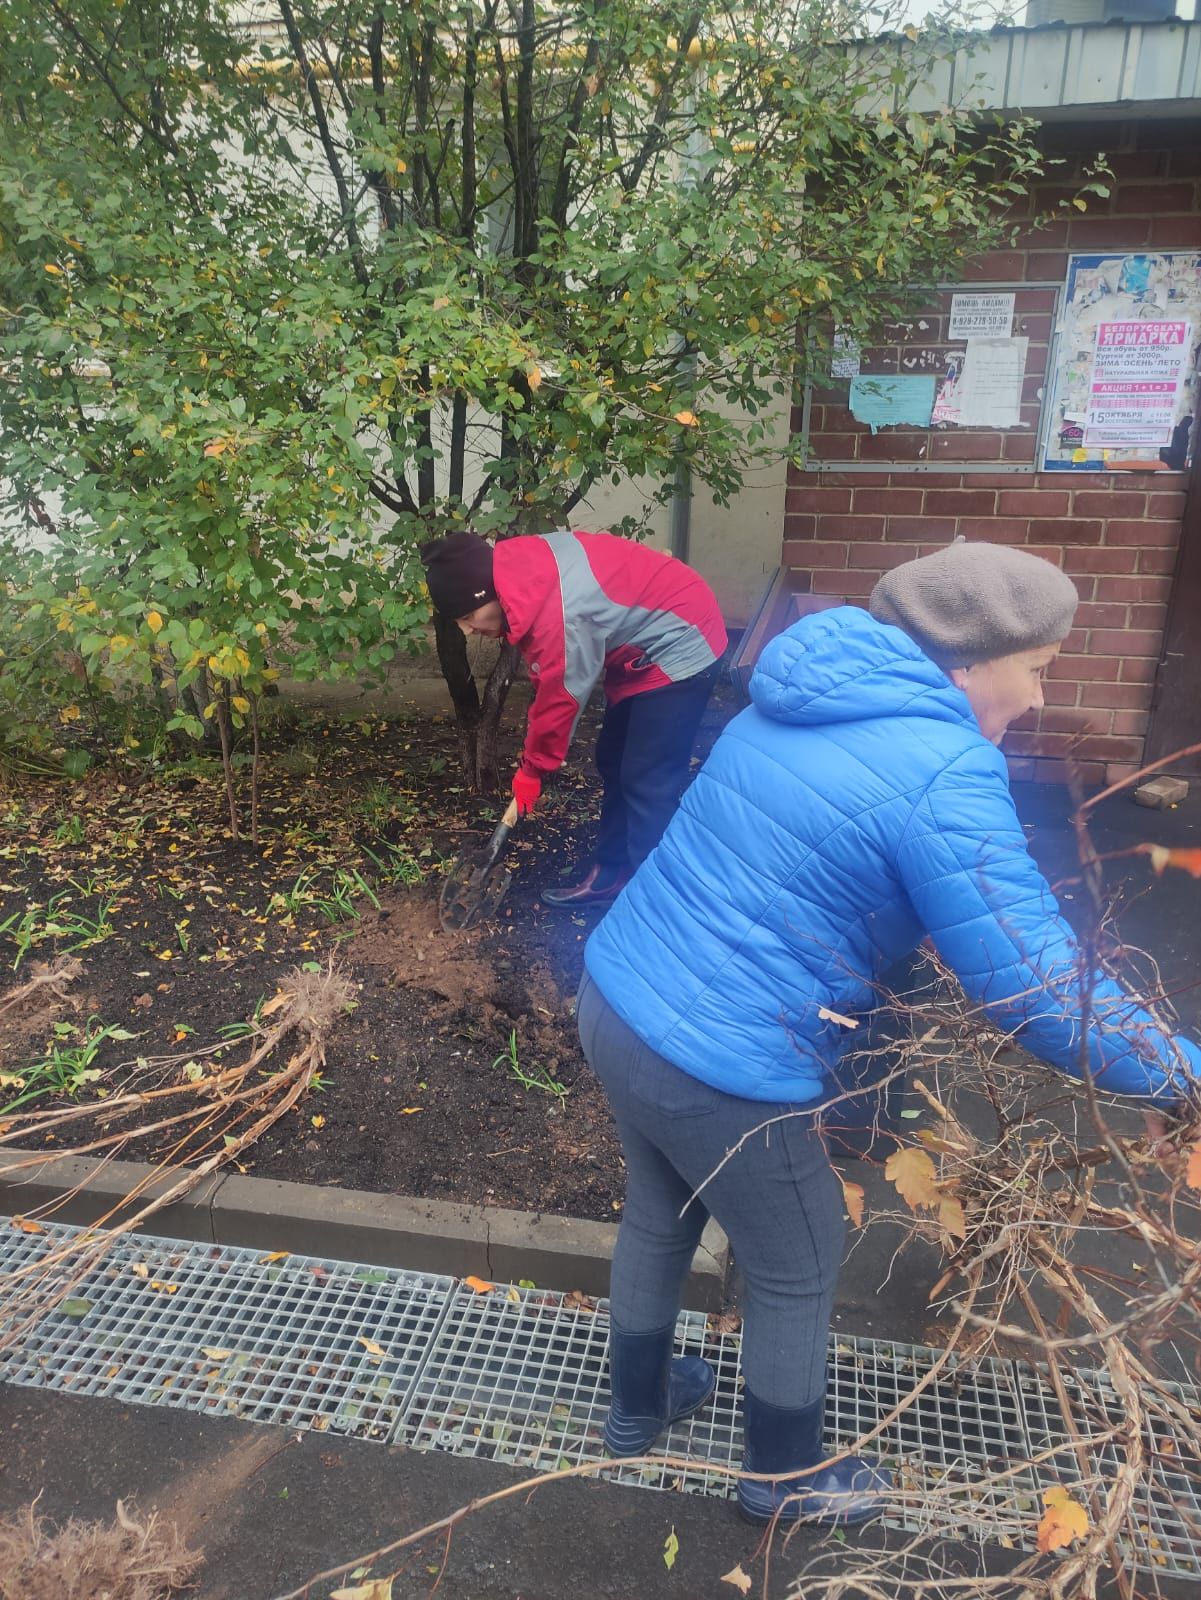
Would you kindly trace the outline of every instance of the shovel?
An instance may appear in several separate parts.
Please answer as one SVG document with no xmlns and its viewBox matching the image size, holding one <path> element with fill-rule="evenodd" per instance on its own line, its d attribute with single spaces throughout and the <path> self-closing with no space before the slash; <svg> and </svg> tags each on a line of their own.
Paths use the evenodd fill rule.
<svg viewBox="0 0 1201 1600">
<path fill-rule="evenodd" d="M 509 805 L 487 843 L 481 848 L 466 851 L 459 857 L 444 883 L 439 902 L 440 921 L 443 931 L 457 931 L 465 928 L 497 908 L 511 881 L 511 872 L 497 870 L 497 864 L 510 834 L 518 819 L 517 803 L 515 798 Z"/>
</svg>

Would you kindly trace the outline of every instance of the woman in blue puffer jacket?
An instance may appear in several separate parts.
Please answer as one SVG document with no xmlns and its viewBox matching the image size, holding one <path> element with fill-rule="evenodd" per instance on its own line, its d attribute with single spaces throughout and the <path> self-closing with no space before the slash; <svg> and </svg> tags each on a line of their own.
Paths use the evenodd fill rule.
<svg viewBox="0 0 1201 1600">
<path fill-rule="evenodd" d="M 728 724 L 658 845 L 588 942 L 578 1012 L 581 1043 L 613 1107 L 628 1169 L 627 1199 L 612 1271 L 608 1449 L 619 1456 L 644 1452 L 668 1424 L 703 1406 L 713 1391 L 713 1370 L 698 1357 L 670 1358 L 680 1289 L 708 1214 L 724 1227 L 743 1273 L 744 1466 L 779 1482 L 739 1481 L 739 1500 L 746 1515 L 848 1523 L 876 1514 L 888 1475 L 860 1457 L 822 1464 L 827 1335 L 845 1233 L 841 1188 L 808 1108 L 827 1098 L 846 1035 L 836 1016 L 871 1011 L 877 979 L 928 935 L 973 1002 L 1033 1053 L 1069 1074 L 1080 1075 L 1086 1024 L 1077 944 L 1027 849 L 997 745 L 1010 721 L 1043 703 L 1040 680 L 1071 626 L 1078 598 L 1070 578 L 1021 549 L 959 541 L 939 553 L 898 567 L 876 586 L 868 612 L 848 606 L 801 620 L 767 646 L 750 682 L 751 706 Z M 1201 1073 L 1198 1047 L 1168 1033 L 1118 985 L 1099 972 L 1091 983 L 1088 1067 L 1098 1089 L 1138 1097 L 1168 1115 L 1181 1108 Z"/>
</svg>

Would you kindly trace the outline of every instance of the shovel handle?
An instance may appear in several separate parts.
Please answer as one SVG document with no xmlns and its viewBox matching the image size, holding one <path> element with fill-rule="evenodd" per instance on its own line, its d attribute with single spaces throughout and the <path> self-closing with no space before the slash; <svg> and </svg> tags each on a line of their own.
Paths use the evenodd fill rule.
<svg viewBox="0 0 1201 1600">
<path fill-rule="evenodd" d="M 484 871 L 490 871 L 497 861 L 512 830 L 518 820 L 519 814 L 517 800 L 513 798 L 489 839 L 480 864 Z"/>
</svg>

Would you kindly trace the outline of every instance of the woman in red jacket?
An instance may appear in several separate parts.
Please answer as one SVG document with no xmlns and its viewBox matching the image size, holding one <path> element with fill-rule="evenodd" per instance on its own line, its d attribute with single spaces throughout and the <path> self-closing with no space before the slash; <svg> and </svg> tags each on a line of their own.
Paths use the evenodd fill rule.
<svg viewBox="0 0 1201 1600">
<path fill-rule="evenodd" d="M 715 597 L 701 577 L 677 559 L 610 533 L 562 532 L 501 540 L 496 546 L 467 531 L 428 544 L 421 550 L 432 605 L 441 615 L 454 618 L 466 634 L 508 639 L 525 658 L 535 688 L 520 762 L 511 787 L 522 815 L 532 810 L 544 778 L 563 764 L 582 709 L 602 672 L 607 706 L 595 756 L 604 789 L 595 858 L 577 883 L 541 893 L 547 905 L 568 906 L 610 902 L 660 838 L 685 786 L 693 743 L 728 638 Z"/>
</svg>

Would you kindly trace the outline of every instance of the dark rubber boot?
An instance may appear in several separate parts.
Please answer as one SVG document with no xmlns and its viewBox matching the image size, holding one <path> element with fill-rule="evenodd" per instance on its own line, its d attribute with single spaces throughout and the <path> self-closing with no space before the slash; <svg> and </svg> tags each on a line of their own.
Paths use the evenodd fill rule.
<svg viewBox="0 0 1201 1600">
<path fill-rule="evenodd" d="M 746 1471 L 784 1475 L 806 1468 L 817 1468 L 797 1478 L 782 1477 L 776 1482 L 738 1480 L 738 1500 L 743 1515 L 750 1521 L 767 1522 L 778 1514 L 781 1521 L 836 1526 L 865 1522 L 881 1513 L 884 1495 L 892 1486 L 892 1475 L 864 1458 L 848 1457 L 824 1467 L 822 1440 L 824 1398 L 803 1409 L 785 1409 L 759 1400 L 744 1388 L 743 1405 L 745 1447 L 743 1465 Z"/>
<path fill-rule="evenodd" d="M 578 883 L 558 889 L 546 888 L 539 893 L 543 903 L 554 908 L 571 909 L 575 907 L 612 903 L 627 883 L 631 874 L 629 869 L 614 869 L 601 866 L 593 866 Z"/>
<path fill-rule="evenodd" d="M 604 1446 L 610 1455 L 621 1457 L 645 1454 L 667 1427 L 700 1409 L 712 1396 L 717 1382 L 713 1368 L 702 1358 L 691 1355 L 673 1358 L 674 1326 L 649 1334 L 628 1334 L 611 1325 L 609 1357 L 610 1365 L 611 1406 L 604 1428 Z"/>
</svg>

